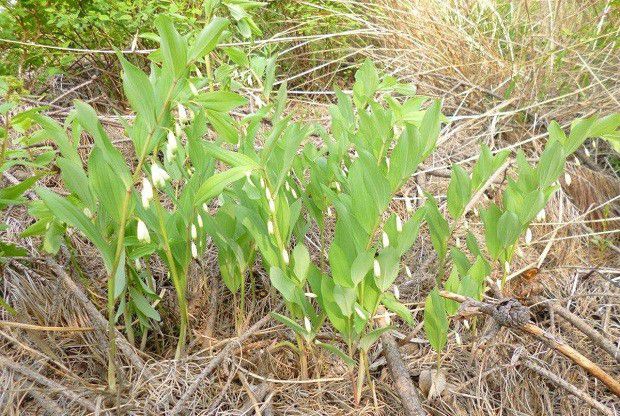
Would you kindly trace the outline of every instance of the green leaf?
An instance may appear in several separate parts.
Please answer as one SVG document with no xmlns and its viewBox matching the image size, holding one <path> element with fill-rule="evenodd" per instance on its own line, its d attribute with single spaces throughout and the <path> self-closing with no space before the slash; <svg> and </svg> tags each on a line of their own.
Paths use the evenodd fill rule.
<svg viewBox="0 0 620 416">
<path fill-rule="evenodd" d="M 373 252 L 367 251 L 369 252 L 360 252 L 356 258 L 353 262 L 351 266 L 351 280 L 356 287 L 365 277 L 373 266 L 374 256 Z"/>
<path fill-rule="evenodd" d="M 28 252 L 25 248 L 17 246 L 17 245 L 0 241 L 0 258 L 5 257 L 20 257 L 27 256 Z"/>
<path fill-rule="evenodd" d="M 132 301 L 136 307 L 143 315 L 156 321 L 160 321 L 161 319 L 160 314 L 153 308 L 148 300 L 137 290 L 133 288 L 129 288 L 130 296 Z"/>
<path fill-rule="evenodd" d="M 139 115 L 143 117 L 150 129 L 154 128 L 156 123 L 156 119 L 155 96 L 153 87 L 147 75 L 141 70 L 132 64 L 119 54 L 119 59 L 123 68 L 122 77 L 125 94 L 133 110 Z M 134 143 L 137 153 L 141 153 L 143 144 Z"/>
<path fill-rule="evenodd" d="M 112 250 L 108 243 L 103 238 L 99 229 L 84 215 L 82 211 L 72 204 L 66 199 L 45 188 L 38 188 L 36 192 L 44 202 L 52 213 L 61 221 L 66 223 L 74 227 L 84 234 L 100 251 L 108 269 L 111 269 L 112 263 Z"/>
<path fill-rule="evenodd" d="M 247 104 L 248 100 L 236 93 L 228 91 L 214 91 L 200 94 L 194 98 L 197 102 L 201 103 L 205 109 L 221 112 L 228 112 L 237 107 L 242 106 Z"/>
<path fill-rule="evenodd" d="M 293 320 L 285 316 L 278 313 L 272 311 L 270 314 L 274 319 L 280 322 L 288 327 L 300 335 L 305 336 L 309 335 L 305 328 Z"/>
<path fill-rule="evenodd" d="M 381 301 L 384 306 L 391 312 L 395 313 L 409 325 L 413 325 L 414 320 L 411 312 L 407 306 L 398 301 L 394 295 L 389 292 L 385 292 L 382 296 Z"/>
<path fill-rule="evenodd" d="M 446 291 L 458 293 L 460 284 L 459 272 L 454 267 L 449 277 L 446 281 L 444 286 Z M 447 314 L 451 316 L 455 314 L 458 310 L 459 306 L 458 302 L 452 300 L 444 299 L 444 303 L 446 310 Z"/>
<path fill-rule="evenodd" d="M 192 61 L 199 59 L 205 56 L 215 48 L 224 29 L 228 26 L 229 22 L 228 19 L 218 17 L 214 17 L 211 21 L 198 35 L 189 50 L 189 60 Z"/>
<path fill-rule="evenodd" d="M 251 171 L 251 167 L 245 166 L 237 166 L 221 172 L 217 173 L 210 177 L 200 186 L 195 195 L 195 202 L 196 206 L 199 206 L 212 198 L 217 196 L 222 193 L 225 188 L 230 184 L 244 177 L 247 172 Z"/>
<path fill-rule="evenodd" d="M 307 276 L 310 263 L 310 256 L 308 250 L 305 245 L 301 244 L 297 244 L 292 252 L 292 256 L 295 275 L 296 275 L 300 282 L 304 282 Z"/>
<path fill-rule="evenodd" d="M 439 353 L 443 350 L 447 342 L 448 322 L 444 300 L 440 295 L 438 289 L 434 288 L 427 297 L 425 302 L 424 319 L 424 326 L 425 332 L 430 343 L 434 350 Z"/>
<path fill-rule="evenodd" d="M 187 45 L 174 26 L 170 18 L 164 15 L 160 15 L 155 20 L 155 25 L 158 30 L 161 40 L 160 50 L 164 61 L 164 71 L 167 68 L 171 69 L 176 78 L 180 77 L 186 70 L 187 66 Z"/>
<path fill-rule="evenodd" d="M 249 169 L 253 170 L 259 167 L 259 164 L 249 157 L 243 154 L 224 149 L 216 144 L 211 142 L 205 142 L 204 145 L 206 153 L 215 158 L 229 165 L 234 167 L 241 166 L 245 166 Z"/>
<path fill-rule="evenodd" d="M 347 355 L 341 350 L 333 345 L 316 340 L 315 344 L 323 348 L 342 359 L 349 367 L 354 367 L 356 364 L 355 360 Z"/>
<path fill-rule="evenodd" d="M 453 219 L 458 219 L 463 213 L 465 207 L 469 201 L 471 196 L 471 181 L 466 171 L 460 165 L 453 165 L 451 174 L 451 178 L 447 193 L 447 204 L 448 210 Z"/>
<path fill-rule="evenodd" d="M 541 188 L 547 187 L 557 180 L 563 170 L 566 158 L 566 155 L 560 143 L 558 142 L 553 142 L 546 147 L 541 156 L 537 168 L 537 175 L 539 182 Z"/>
<path fill-rule="evenodd" d="M 294 282 L 287 278 L 281 269 L 275 266 L 272 266 L 269 274 L 272 285 L 281 293 L 283 297 L 287 302 L 291 302 L 295 303 L 297 300 L 297 288 Z"/>
<path fill-rule="evenodd" d="M 503 248 L 507 248 L 516 242 L 520 233 L 521 228 L 518 216 L 514 213 L 509 211 L 505 211 L 500 217 L 497 224 L 497 234 L 498 240 L 500 244 Z"/>
<path fill-rule="evenodd" d="M 375 329 L 362 336 L 358 343 L 360 350 L 361 348 L 364 352 L 368 352 L 375 343 L 383 333 L 388 332 L 394 328 L 390 326 L 386 326 L 388 327 L 383 327 Z"/>
</svg>

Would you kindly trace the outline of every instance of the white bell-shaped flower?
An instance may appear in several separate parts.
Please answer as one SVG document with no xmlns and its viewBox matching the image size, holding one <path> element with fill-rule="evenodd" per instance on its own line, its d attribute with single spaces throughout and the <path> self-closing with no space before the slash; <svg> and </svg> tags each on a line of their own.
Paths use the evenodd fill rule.
<svg viewBox="0 0 620 416">
<path fill-rule="evenodd" d="M 376 259 L 375 259 L 373 264 L 373 268 L 374 276 L 376 277 L 380 277 L 381 275 L 381 267 L 379 261 Z"/>
<path fill-rule="evenodd" d="M 165 186 L 165 184 L 170 178 L 169 174 L 156 163 L 152 165 L 151 170 L 152 180 L 153 184 L 157 187 L 161 187 Z"/>
<path fill-rule="evenodd" d="M 139 241 L 143 242 L 150 243 L 151 241 L 150 235 L 146 225 L 142 220 L 138 220 L 137 227 L 137 237 Z"/>
<path fill-rule="evenodd" d="M 153 198 L 154 195 L 152 185 L 148 178 L 144 176 L 142 185 L 141 198 L 142 204 L 145 209 L 149 209 L 150 202 Z"/>
</svg>

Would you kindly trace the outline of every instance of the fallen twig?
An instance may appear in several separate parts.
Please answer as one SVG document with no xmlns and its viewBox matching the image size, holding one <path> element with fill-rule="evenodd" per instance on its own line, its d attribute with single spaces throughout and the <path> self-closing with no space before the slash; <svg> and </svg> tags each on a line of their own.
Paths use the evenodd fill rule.
<svg viewBox="0 0 620 416">
<path fill-rule="evenodd" d="M 546 302 L 547 306 L 557 314 L 573 325 L 589 338 L 594 344 L 605 351 L 619 363 L 620 363 L 620 349 L 604 336 L 590 325 L 584 320 L 557 303 L 553 301 Z"/>
<path fill-rule="evenodd" d="M 521 362 L 522 365 L 540 375 L 559 387 L 564 389 L 571 394 L 582 400 L 590 406 L 606 416 L 614 416 L 612 410 L 589 395 L 585 391 L 581 390 L 560 377 L 552 372 L 532 362 L 530 357 Z"/>
<path fill-rule="evenodd" d="M 428 414 L 422 406 L 420 397 L 416 388 L 413 384 L 410 377 L 409 372 L 402 359 L 396 340 L 389 332 L 385 332 L 381 336 L 382 345 L 387 364 L 388 369 L 391 375 L 405 412 L 409 416 L 424 416 Z M 384 327 L 389 325 L 389 318 L 384 318 L 379 320 L 379 325 Z M 378 311 L 378 316 L 382 313 Z"/>
<path fill-rule="evenodd" d="M 491 316 L 500 326 L 506 326 L 523 331 L 535 337 L 568 358 L 605 384 L 616 396 L 620 397 L 620 382 L 612 377 L 596 364 L 566 343 L 535 325 L 529 322 L 529 309 L 520 304 L 516 299 L 507 299 L 495 305 L 474 300 L 474 299 L 447 291 L 440 291 L 441 296 L 461 303 L 461 311 L 468 315 L 483 314 Z"/>
</svg>

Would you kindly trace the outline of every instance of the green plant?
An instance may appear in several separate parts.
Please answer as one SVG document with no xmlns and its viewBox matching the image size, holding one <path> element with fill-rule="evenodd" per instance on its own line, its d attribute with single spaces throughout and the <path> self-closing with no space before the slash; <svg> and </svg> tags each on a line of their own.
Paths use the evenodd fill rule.
<svg viewBox="0 0 620 416">
<path fill-rule="evenodd" d="M 551 196 L 558 188 L 558 180 L 563 173 L 566 160 L 590 137 L 608 137 L 614 134 L 619 124 L 618 114 L 614 114 L 603 118 L 595 117 L 574 120 L 568 136 L 554 120 L 549 127 L 549 139 L 536 165 L 530 165 L 523 150 L 517 150 L 515 175 L 508 178 L 507 184 L 497 201 L 483 202 L 472 200 L 472 196 L 488 182 L 493 180 L 493 174 L 505 161 L 508 153 L 504 151 L 493 156 L 488 148 L 483 145 L 479 158 L 470 175 L 458 165 L 453 166 L 447 197 L 447 208 L 452 220 L 451 228 L 435 204 L 431 202 L 427 214 L 432 240 L 442 264 L 449 247 L 453 266 L 452 272 L 443 285 L 446 290 L 481 300 L 486 290 L 486 280 L 496 264 L 501 273 L 497 289 L 503 290 L 513 257 L 522 238 L 529 244 L 532 238 L 530 223 L 535 219 L 541 220 L 545 218 L 545 207 Z M 425 312 L 425 330 L 434 349 L 440 354 L 446 343 L 448 328 L 447 316 L 455 314 L 457 307 L 455 301 L 443 300 L 439 295 L 438 289 L 442 284 L 442 279 L 438 277 L 437 286 L 427 298 Z M 466 252 L 449 238 L 460 224 L 466 206 L 478 210 L 484 227 L 484 246 L 480 245 L 471 231 L 467 231 Z"/>
<path fill-rule="evenodd" d="M 55 153 L 51 147 L 41 143 L 41 137 L 31 132 L 32 116 L 38 109 L 19 111 L 22 89 L 18 81 L 8 77 L 0 77 L 0 172 L 1 180 L 11 179 L 15 182 L 0 189 L 0 213 L 4 212 L 8 207 L 25 203 L 26 199 L 24 195 L 47 170 L 47 166 L 53 159 Z M 27 255 L 27 251 L 23 248 L 16 244 L 0 240 L 0 266 L 12 257 L 22 257 Z M 21 181 L 10 175 L 10 169 L 21 169 L 33 173 L 29 177 Z M 12 313 L 15 312 L 2 297 L 0 297 L 0 305 Z M 3 222 L 0 226 L 0 231 L 4 231 L 9 227 Z"/>
</svg>

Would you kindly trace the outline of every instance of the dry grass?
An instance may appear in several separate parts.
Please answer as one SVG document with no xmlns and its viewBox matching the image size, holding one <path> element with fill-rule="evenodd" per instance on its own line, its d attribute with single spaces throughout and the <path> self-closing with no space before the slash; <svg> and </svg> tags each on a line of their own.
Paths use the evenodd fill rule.
<svg viewBox="0 0 620 416">
<path fill-rule="evenodd" d="M 363 55 L 372 57 L 389 72 L 416 84 L 420 93 L 444 98 L 444 111 L 454 120 L 442 133 L 438 151 L 402 192 L 416 197 L 416 182 L 441 199 L 447 188 L 446 169 L 452 162 L 470 165 L 477 155 L 477 143 L 484 142 L 496 149 L 522 146 L 533 159 L 542 148 L 546 123 L 554 118 L 564 124 L 579 116 L 618 111 L 620 92 L 620 59 L 617 42 L 620 18 L 617 8 L 605 12 L 606 1 L 572 1 L 513 2 L 509 13 L 495 2 L 421 0 L 414 2 L 375 0 L 366 2 L 339 0 L 338 14 L 365 29 L 347 44 L 332 45 L 325 55 L 299 47 L 283 55 L 293 60 L 288 78 L 295 98 L 290 111 L 324 122 L 332 82 Z M 106 336 L 96 331 L 56 332 L 15 328 L 0 323 L 0 356 L 61 385 L 62 389 L 44 387 L 40 380 L 7 365 L 0 365 L 0 414 L 94 414 L 110 412 L 145 415 L 165 415 L 218 351 L 279 303 L 258 263 L 255 269 L 258 296 L 246 305 L 245 323 L 234 320 L 238 301 L 217 283 L 216 252 L 211 248 L 189 277 L 192 333 L 189 358 L 174 362 L 176 301 L 160 264 L 151 265 L 163 294 L 162 321 L 151 330 L 142 355 L 148 364 L 142 373 L 122 359 L 122 392 L 117 398 L 105 394 Z M 514 263 L 514 276 L 523 269 L 542 264 L 539 280 L 544 288 L 543 297 L 556 300 L 616 343 L 620 343 L 620 255 L 607 237 L 618 237 L 618 177 L 610 165 L 610 151 L 601 143 L 595 148 L 588 142 L 593 157 L 568 164 L 572 185 L 564 184 L 548 206 L 546 221 L 532 225 L 534 240 Z M 371 353 L 376 398 L 367 387 L 361 407 L 354 407 L 349 376 L 342 362 L 320 350 L 311 351 L 310 374 L 315 381 L 300 381 L 297 356 L 282 342 L 291 339 L 291 332 L 273 322 L 236 350 L 197 390 L 184 407 L 184 415 L 292 414 L 317 415 L 398 415 L 402 411 L 378 349 Z M 475 347 L 486 322 L 480 319 L 477 331 L 467 331 L 460 322 L 450 334 L 442 368 L 448 384 L 441 396 L 424 402 L 434 415 L 592 415 L 596 412 L 543 377 L 524 367 L 525 360 L 531 360 L 582 390 L 618 414 L 620 401 L 582 370 L 535 340 L 505 329 L 481 351 Z M 42 326 L 89 327 L 93 324 L 75 298 L 39 258 L 38 241 L 17 236 L 30 222 L 24 208 L 14 208 L 5 213 L 9 228 L 3 237 L 26 244 L 32 257 L 2 265 L 2 294 L 20 313 L 14 318 L 2 309 L 0 319 Z M 433 283 L 435 263 L 428 235 L 424 230 L 407 260 L 414 278 L 400 277 L 402 298 L 410 307 L 419 323 L 422 319 L 422 301 Z M 620 377 L 620 366 L 579 332 L 541 305 L 532 307 L 532 320 L 593 359 L 613 376 Z M 105 310 L 105 275 L 93 248 L 74 235 L 75 259 L 87 281 L 89 298 L 101 310 Z M 436 357 L 421 332 L 399 325 L 398 332 L 414 338 L 400 349 L 416 384 L 422 372 L 435 367 Z M 288 27 L 279 34 L 293 37 L 286 47 L 305 43 L 294 36 L 313 19 L 309 16 L 283 21 Z M 303 2 L 323 14 L 335 13 L 327 2 Z M 77 270 L 64 252 L 57 259 L 77 279 Z M 480 221 L 472 214 L 468 219 L 471 229 L 480 236 Z M 397 197 L 391 208 L 405 215 L 404 202 Z M 318 237 L 309 233 L 308 248 L 314 247 Z M 74 392 L 87 403 L 79 403 L 65 393 Z M 319 336 L 332 340 L 336 335 L 326 330 Z M 587 275 L 594 266 L 600 272 Z"/>
</svg>

